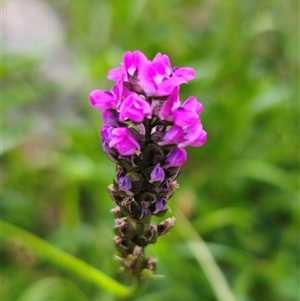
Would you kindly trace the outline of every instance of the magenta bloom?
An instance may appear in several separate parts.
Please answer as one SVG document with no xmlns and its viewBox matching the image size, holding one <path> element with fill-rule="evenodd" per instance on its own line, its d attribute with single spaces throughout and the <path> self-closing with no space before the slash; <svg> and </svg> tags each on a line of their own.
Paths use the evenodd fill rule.
<svg viewBox="0 0 300 301">
<path fill-rule="evenodd" d="M 113 129 L 111 133 L 112 133 L 113 137 L 110 141 L 109 143 L 109 147 L 115 147 L 120 155 L 125 156 L 129 155 L 133 155 L 136 151 L 136 150 L 140 150 L 140 146 L 139 144 L 132 135 L 129 129 L 125 127 L 119 127 L 121 128 L 117 128 Z"/>
<path fill-rule="evenodd" d="M 163 181 L 165 177 L 165 173 L 163 168 L 159 165 L 161 164 L 157 164 L 153 170 L 152 171 L 150 175 L 150 179 L 149 181 L 150 183 L 157 182 L 161 182 Z"/>
<path fill-rule="evenodd" d="M 192 125 L 199 120 L 199 113 L 201 112 L 202 108 L 202 104 L 199 103 L 195 97 L 189 97 L 180 107 L 175 110 L 174 109 L 173 116 L 174 124 L 178 126 L 183 128 L 187 126 L 191 126 Z"/>
<path fill-rule="evenodd" d="M 187 154 L 185 150 L 181 148 L 177 147 L 176 147 L 172 149 L 167 156 L 165 164 L 163 167 L 166 169 L 170 168 L 171 167 L 178 167 L 182 165 L 186 160 L 187 158 Z"/>
<path fill-rule="evenodd" d="M 206 131 L 202 130 L 200 134 L 199 133 L 198 137 L 189 145 L 195 147 L 199 147 L 205 144 L 205 143 L 207 139 L 207 135 Z"/>
<path fill-rule="evenodd" d="M 199 121 L 193 124 L 192 126 L 185 128 L 184 133 L 184 141 L 183 142 L 178 144 L 179 147 L 194 146 L 199 146 L 203 145 L 206 141 L 207 136 L 205 131 L 204 131 L 201 123 L 200 120 Z"/>
<path fill-rule="evenodd" d="M 141 52 L 140 51 L 136 51 L 130 52 L 129 51 L 125 53 L 123 57 L 123 65 L 125 69 L 130 76 L 134 76 L 136 73 L 144 63 L 148 61 L 148 60 L 145 55 Z"/>
<path fill-rule="evenodd" d="M 93 107 L 99 110 L 116 109 L 118 105 L 121 100 L 122 88 L 122 84 L 123 83 L 119 82 L 110 90 L 112 91 L 95 90 L 90 93 L 90 101 Z"/>
<path fill-rule="evenodd" d="M 180 106 L 179 93 L 179 87 L 175 87 L 173 91 L 168 98 L 164 103 L 160 110 L 158 115 L 161 120 L 165 120 L 172 121 L 173 119 L 173 111 Z"/>
<path fill-rule="evenodd" d="M 176 79 L 177 83 L 179 84 L 186 83 L 191 80 L 195 78 L 195 73 L 194 69 L 186 67 L 177 67 L 173 68 L 173 74 Z"/>
<path fill-rule="evenodd" d="M 142 88 L 147 95 L 152 96 L 161 96 L 168 95 L 172 92 L 176 85 L 175 81 L 171 78 L 172 72 L 170 62 L 168 56 L 158 53 L 155 57 L 152 62 L 148 62 L 143 64 L 139 73 L 139 80 Z"/>
<path fill-rule="evenodd" d="M 167 145 L 171 145 L 175 144 L 182 148 L 189 146 L 198 147 L 198 146 L 202 146 L 206 141 L 207 135 L 205 131 L 203 129 L 200 120 L 197 120 L 192 126 L 188 126 L 184 128 L 175 125 L 168 130 L 164 136 L 162 140 L 163 141 L 158 142 L 158 145 L 162 146 Z"/>
<path fill-rule="evenodd" d="M 195 77 L 195 71 L 191 68 L 181 68 L 177 67 L 172 70 L 170 62 L 168 56 L 158 53 L 154 58 L 152 62 L 145 62 L 141 67 L 139 74 L 139 78 L 140 84 L 145 93 L 150 96 L 166 96 L 170 94 L 174 89 L 176 87 L 183 83 L 187 83 L 187 82 Z"/>
<path fill-rule="evenodd" d="M 165 145 L 180 144 L 184 142 L 185 142 L 185 134 L 183 129 L 182 128 L 175 125 L 168 130 L 164 136 L 162 141 L 158 142 L 158 145 L 163 146 Z"/>
<path fill-rule="evenodd" d="M 143 63 L 147 62 L 148 60 L 144 54 L 142 52 L 138 51 L 132 51 L 134 52 L 127 51 L 123 56 L 123 61 L 122 63 L 123 67 L 118 67 L 111 70 L 108 75 L 108 79 L 115 81 L 122 80 L 128 80 L 128 76 L 136 76 L 140 67 L 141 67 Z"/>
<path fill-rule="evenodd" d="M 131 120 L 132 122 L 139 123 L 143 121 L 145 117 L 150 118 L 151 118 L 152 114 L 152 110 L 150 104 L 143 98 L 138 96 L 134 93 L 131 93 L 122 103 L 119 109 L 120 113 L 119 120 L 122 121 L 127 120 Z"/>
</svg>

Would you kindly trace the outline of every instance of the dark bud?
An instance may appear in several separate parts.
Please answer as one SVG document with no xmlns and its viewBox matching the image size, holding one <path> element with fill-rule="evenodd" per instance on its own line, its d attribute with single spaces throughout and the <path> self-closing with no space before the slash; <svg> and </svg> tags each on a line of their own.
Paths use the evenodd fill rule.
<svg viewBox="0 0 300 301">
<path fill-rule="evenodd" d="M 151 224 L 150 228 L 149 229 L 145 234 L 144 236 L 147 243 L 148 244 L 152 244 L 156 243 L 158 236 L 157 224 Z"/>
<path fill-rule="evenodd" d="M 111 148 L 109 147 L 108 142 L 107 142 L 103 140 L 102 141 L 101 143 L 103 150 L 107 156 L 111 161 L 115 163 L 119 163 L 119 155 L 116 150 L 117 149 Z"/>
<path fill-rule="evenodd" d="M 114 207 L 116 208 L 111 209 L 111 211 L 115 216 L 117 218 L 121 218 L 125 216 L 123 215 L 119 206 Z"/>
<path fill-rule="evenodd" d="M 155 132 L 151 135 L 151 139 L 154 143 L 158 143 L 158 142 L 162 141 L 165 134 L 164 132 Z"/>
<path fill-rule="evenodd" d="M 165 156 L 162 148 L 159 146 L 155 144 L 152 143 L 148 145 L 147 146 L 144 151 L 145 152 L 144 157 L 146 157 L 148 160 L 148 164 L 146 165 L 151 165 L 155 166 L 159 163 L 163 162 L 165 160 Z"/>
<path fill-rule="evenodd" d="M 145 136 L 139 133 L 136 129 L 132 128 L 129 128 L 130 131 L 132 135 L 140 145 L 141 147 L 142 149 L 145 143 Z"/>
<path fill-rule="evenodd" d="M 142 204 L 140 218 L 139 216 L 139 220 L 145 222 L 143 223 L 148 222 L 148 218 L 150 222 L 151 218 L 151 212 L 149 208 L 150 204 L 150 203 L 143 201 L 140 203 Z"/>
<path fill-rule="evenodd" d="M 153 203 L 156 202 L 156 194 L 149 192 L 145 192 L 143 198 L 145 202 Z"/>
<path fill-rule="evenodd" d="M 123 83 L 125 87 L 131 91 L 136 93 L 139 94 L 144 94 L 144 92 L 140 86 L 137 76 L 137 74 L 131 75 L 127 73 L 127 74 L 129 81 L 129 82 L 124 81 Z"/>
<path fill-rule="evenodd" d="M 131 156 L 131 164 L 135 171 L 136 170 L 141 170 L 143 166 L 143 163 L 141 157 L 135 154 Z"/>
<path fill-rule="evenodd" d="M 167 176 L 166 177 L 172 181 L 176 180 L 180 175 L 182 173 L 181 168 L 182 167 L 176 167 L 174 168 L 169 168 L 166 173 Z"/>
<path fill-rule="evenodd" d="M 175 218 L 173 216 L 172 218 L 168 218 L 164 221 L 159 224 L 158 227 L 158 235 L 161 236 L 167 233 L 173 226 L 175 222 Z"/>
<path fill-rule="evenodd" d="M 123 200 L 120 205 L 121 209 L 122 213 L 124 212 L 126 216 L 127 215 L 129 214 L 131 217 L 135 217 L 138 213 L 140 211 L 140 207 L 138 203 L 137 203 L 133 197 L 128 197 L 124 199 Z M 123 210 L 122 209 L 125 209 L 125 213 Z"/>
<path fill-rule="evenodd" d="M 133 251 L 133 255 L 136 257 L 144 257 L 143 250 L 143 248 L 137 245 L 137 247 L 136 245 Z"/>
<path fill-rule="evenodd" d="M 128 227 L 128 225 L 126 221 L 127 220 L 125 220 L 121 218 L 122 219 L 116 219 L 115 222 L 114 232 L 118 235 L 122 237 L 124 237 L 126 235 L 126 231 Z"/>
<path fill-rule="evenodd" d="M 114 202 L 118 205 L 123 201 L 124 197 L 120 195 L 120 193 L 115 189 L 114 184 L 112 184 L 108 186 L 109 193 Z"/>
<path fill-rule="evenodd" d="M 151 258 L 149 258 L 147 264 L 147 269 L 151 271 L 154 271 L 156 269 L 157 261 L 155 259 Z"/>
<path fill-rule="evenodd" d="M 128 177 L 130 179 L 131 185 L 132 186 L 130 190 L 131 191 L 133 195 L 138 195 L 143 188 L 144 182 L 144 178 L 139 174 L 135 172 L 129 172 L 131 173 L 127 173 L 126 177 Z"/>
<path fill-rule="evenodd" d="M 130 254 L 130 250 L 127 244 L 128 242 L 127 240 L 118 236 L 117 235 L 114 239 L 115 244 L 117 249 L 122 255 L 123 256 L 128 255 L 126 254 Z"/>
</svg>

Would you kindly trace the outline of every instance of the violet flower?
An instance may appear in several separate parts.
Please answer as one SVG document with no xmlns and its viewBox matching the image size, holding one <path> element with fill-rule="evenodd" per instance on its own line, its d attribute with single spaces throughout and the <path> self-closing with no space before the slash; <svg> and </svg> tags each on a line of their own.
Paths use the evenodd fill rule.
<svg viewBox="0 0 300 301">
<path fill-rule="evenodd" d="M 113 184 L 109 186 L 109 193 L 117 206 L 112 210 L 116 216 L 115 239 L 116 247 L 123 262 L 123 267 L 140 279 L 145 269 L 153 271 L 156 265 L 156 260 L 146 256 L 144 251 L 146 246 L 156 242 L 157 238 L 165 234 L 173 227 L 175 218 L 168 218 L 158 224 L 151 222 L 152 216 L 164 216 L 168 211 L 167 203 L 179 186 L 176 181 L 177 177 L 181 174 L 181 167 L 187 159 L 187 153 L 184 148 L 188 146 L 196 147 L 201 146 L 205 143 L 207 135 L 203 128 L 199 115 L 202 110 L 202 104 L 193 96 L 189 97 L 185 102 L 181 103 L 179 92 L 180 85 L 189 81 L 196 77 L 193 68 L 183 67 L 172 67 L 168 55 L 158 53 L 151 62 L 142 52 L 137 50 L 132 52 L 128 51 L 124 54 L 121 66 L 110 70 L 108 74 L 108 79 L 116 82 L 110 91 L 94 90 L 90 95 L 90 102 L 94 108 L 103 111 L 103 120 L 104 124 L 101 130 L 102 142 L 102 147 L 107 156 L 117 165 L 117 173 Z"/>
<path fill-rule="evenodd" d="M 161 182 L 163 181 L 165 177 L 165 174 L 164 169 L 159 165 L 161 164 L 157 164 L 152 171 L 150 175 L 150 179 L 149 182 L 152 183 L 157 182 Z"/>
</svg>

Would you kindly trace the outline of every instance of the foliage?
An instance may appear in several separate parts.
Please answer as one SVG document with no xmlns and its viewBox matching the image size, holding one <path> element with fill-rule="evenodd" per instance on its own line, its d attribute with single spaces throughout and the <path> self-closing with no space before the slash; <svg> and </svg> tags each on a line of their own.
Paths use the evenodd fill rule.
<svg viewBox="0 0 300 301">
<path fill-rule="evenodd" d="M 89 92 L 96 88 L 111 87 L 105 76 L 109 69 L 119 64 L 125 51 L 139 49 L 150 58 L 159 52 L 168 54 L 173 64 L 195 67 L 197 78 L 181 89 L 183 100 L 193 94 L 205 106 L 201 117 L 205 129 L 208 133 L 208 141 L 202 148 L 188 149 L 189 156 L 179 181 L 181 187 L 170 201 L 172 213 L 177 219 L 174 230 L 147 251 L 159 261 L 157 273 L 166 275 L 161 280 L 151 279 L 138 301 L 159 300 L 218 300 L 205 271 L 198 263 L 197 242 L 180 216 L 184 215 L 190 222 L 193 230 L 201 236 L 227 280 L 236 300 L 247 301 L 297 300 L 298 294 L 297 272 L 299 251 L 297 241 L 299 213 L 299 89 L 297 30 L 297 2 L 280 0 L 248 1 L 142 0 L 114 1 L 47 1 L 29 0 L 25 8 L 21 1 L 14 0 L 3 3 L 3 28 L 2 95 L 3 119 L 2 142 L 3 186 L 1 207 L 3 219 L 37 235 L 68 253 L 81 259 L 128 286 L 132 285 L 131 278 L 118 270 L 119 263 L 114 259 L 112 203 L 106 190 L 114 175 L 114 165 L 103 154 L 99 142 L 101 115 L 90 107 L 88 99 Z M 2 271 L 2 301 L 51 300 L 118 300 L 114 296 L 36 256 L 32 250 L 17 239 L 11 239 L 1 245 Z M 23 13 L 9 15 L 13 8 Z"/>
</svg>

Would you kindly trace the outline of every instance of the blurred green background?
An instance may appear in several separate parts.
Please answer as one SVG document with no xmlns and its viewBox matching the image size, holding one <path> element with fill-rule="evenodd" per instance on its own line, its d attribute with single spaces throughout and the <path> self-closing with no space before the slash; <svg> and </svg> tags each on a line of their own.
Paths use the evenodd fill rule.
<svg viewBox="0 0 300 301">
<path fill-rule="evenodd" d="M 193 94 L 205 106 L 201 118 L 205 129 L 208 133 L 208 142 L 201 148 L 188 148 L 189 156 L 179 181 L 180 188 L 170 202 L 173 217 L 180 210 L 190 221 L 193 227 L 204 240 L 226 278 L 237 301 L 294 301 L 299 299 L 299 91 L 298 55 L 299 5 L 296 0 L 197 1 L 169 0 L 87 1 L 71 0 L 12 0 L 3 2 L 2 105 L 3 110 L 2 151 L 2 218 L 39 236 L 58 247 L 100 269 L 123 283 L 130 285 L 134 282 L 118 270 L 119 264 L 114 257 L 113 232 L 114 218 L 110 211 L 113 206 L 106 189 L 114 177 L 114 164 L 101 152 L 99 132 L 102 122 L 101 114 L 90 106 L 88 96 L 93 89 L 109 89 L 113 84 L 106 79 L 107 72 L 121 63 L 123 53 L 128 50 L 141 50 L 151 60 L 158 51 L 169 55 L 172 65 L 194 67 L 197 75 L 196 79 L 181 88 L 182 100 Z M 1 277 L 2 301 L 90 300 L 114 301 L 115 297 L 37 257 L 34 252 L 15 238 L 1 245 L 2 273 Z M 158 259 L 158 274 L 164 274 L 166 278 L 150 281 L 139 301 L 213 301 L 217 299 L 205 274 L 188 247 L 190 236 L 178 220 L 173 230 L 148 249 L 148 254 Z"/>
</svg>

